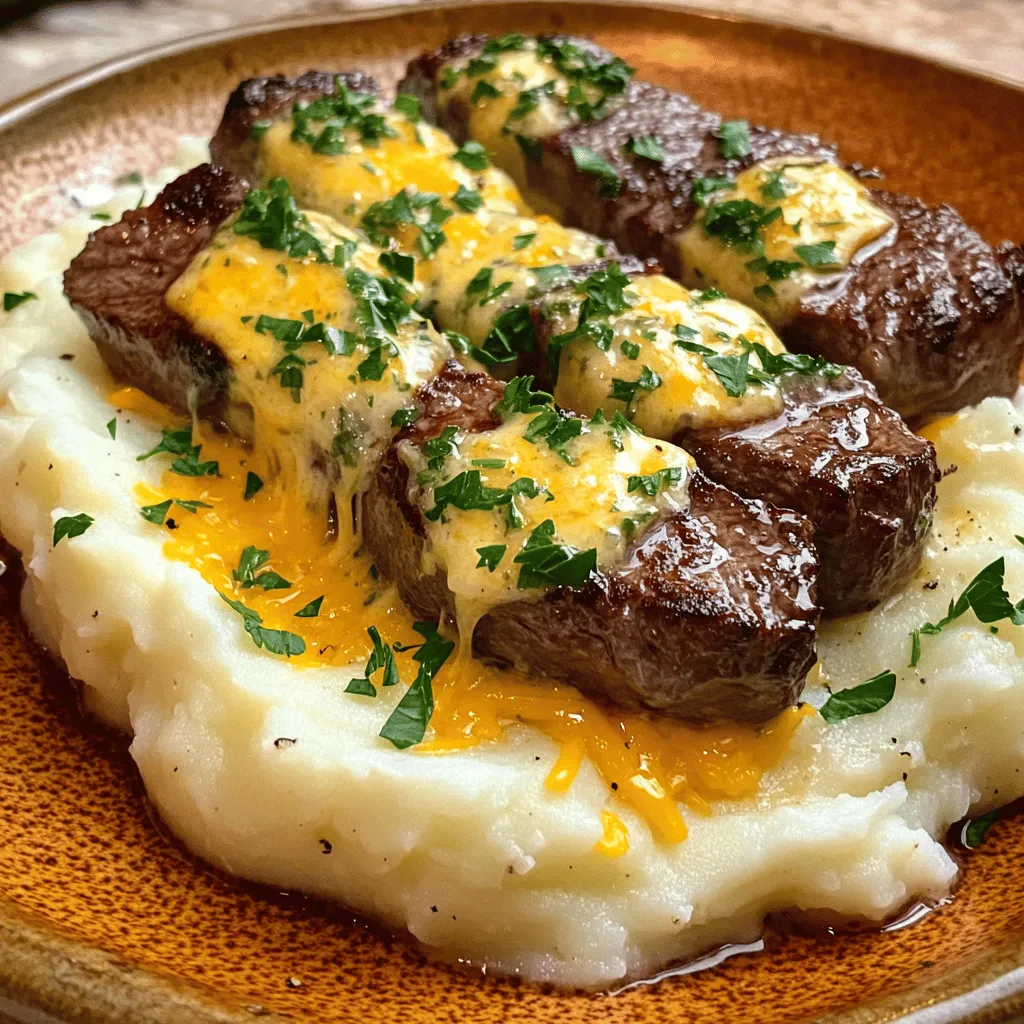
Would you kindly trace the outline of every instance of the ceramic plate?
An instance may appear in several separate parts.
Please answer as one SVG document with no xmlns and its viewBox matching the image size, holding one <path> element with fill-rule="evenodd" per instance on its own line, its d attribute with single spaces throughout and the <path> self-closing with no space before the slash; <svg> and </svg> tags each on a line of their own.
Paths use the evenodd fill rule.
<svg viewBox="0 0 1024 1024">
<path fill-rule="evenodd" d="M 307 1022 L 498 1024 L 502 1022 L 756 1023 L 814 1020 L 869 1024 L 906 1017 L 915 1023 L 1004 1020 L 1024 1007 L 1024 908 L 1021 898 L 1024 821 L 1005 821 L 993 829 L 982 849 L 968 857 L 953 901 L 902 927 L 851 933 L 770 923 L 762 951 L 737 954 L 715 968 L 610 996 L 578 995 L 531 987 L 429 962 L 417 950 L 338 909 L 253 887 L 213 873 L 183 854 L 150 816 L 123 737 L 102 732 L 80 716 L 67 677 L 29 643 L 17 613 L 18 573 L 14 567 L 0 583 L 0 1019 L 175 1024 L 284 1019 Z M 0 213 L 5 251 L 72 212 L 80 187 L 133 170 L 152 170 L 170 158 L 177 135 L 212 131 L 228 91 L 244 76 L 318 68 L 364 68 L 393 85 L 410 56 L 457 33 L 567 30 L 593 36 L 636 66 L 643 77 L 687 92 L 717 111 L 794 131 L 816 131 L 841 143 L 845 159 L 886 169 L 887 187 L 954 204 L 991 241 L 1024 238 L 1024 207 L 1014 196 L 1024 176 L 1024 95 L 1012 87 L 859 45 L 783 28 L 640 6 L 506 4 L 351 15 L 328 25 L 277 25 L 195 40 L 100 68 L 0 111 Z"/>
</svg>

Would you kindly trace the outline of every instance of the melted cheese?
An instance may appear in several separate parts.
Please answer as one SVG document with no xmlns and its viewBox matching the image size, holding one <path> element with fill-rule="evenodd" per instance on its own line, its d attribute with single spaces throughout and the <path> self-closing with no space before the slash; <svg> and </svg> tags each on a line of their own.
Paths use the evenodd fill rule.
<svg viewBox="0 0 1024 1024">
<path fill-rule="evenodd" d="M 262 473 L 296 481 L 308 500 L 322 510 L 328 493 L 334 492 L 340 501 L 363 489 L 375 458 L 391 434 L 391 418 L 396 410 L 411 406 L 414 389 L 434 376 L 453 350 L 427 322 L 415 314 L 399 325 L 394 341 L 398 349 L 379 380 L 361 379 L 358 366 L 370 354 L 364 345 L 356 345 L 351 355 L 331 355 L 322 343 L 306 343 L 295 353 L 306 362 L 298 400 L 272 371 L 288 350 L 272 333 L 256 331 L 260 315 L 305 322 L 310 320 L 343 330 L 362 332 L 352 317 L 358 300 L 346 283 L 346 270 L 329 264 L 295 260 L 278 251 L 262 248 L 255 240 L 235 234 L 228 223 L 169 290 L 166 304 L 222 350 L 230 366 L 229 423 L 242 436 L 254 436 L 262 456 Z M 354 237 L 324 216 L 309 214 L 311 225 L 324 240 L 332 243 Z M 380 251 L 361 243 L 350 264 L 374 275 L 382 272 L 376 261 Z M 252 424 L 240 427 L 238 421 L 252 419 Z"/>
<path fill-rule="evenodd" d="M 776 415 L 782 406 L 777 387 L 767 385 L 732 398 L 700 356 L 675 346 L 674 325 L 689 326 L 700 333 L 692 339 L 719 353 L 735 353 L 740 335 L 777 353 L 785 349 L 759 316 L 735 302 L 719 301 L 698 305 L 684 288 L 660 276 L 638 279 L 633 290 L 637 308 L 615 320 L 616 343 L 607 353 L 584 341 L 571 344 L 562 355 L 557 397 L 561 405 L 587 415 L 624 411 L 624 404 L 609 397 L 612 379 L 634 379 L 645 364 L 661 377 L 662 385 L 654 391 L 640 393 L 629 413 L 642 430 L 657 437 L 671 438 L 681 429 L 748 422 Z M 501 312 L 534 298 L 551 285 L 535 273 L 541 267 L 585 265 L 604 256 L 604 243 L 587 233 L 566 228 L 550 217 L 510 212 L 509 195 L 521 206 L 512 186 L 500 171 L 478 174 L 482 204 L 472 213 L 455 211 L 443 226 L 446 240 L 429 259 L 417 259 L 415 275 L 423 307 L 445 329 L 464 333 L 475 346 L 482 343 Z M 346 152 L 329 156 L 314 154 L 308 146 L 291 140 L 287 122 L 274 123 L 262 141 L 264 174 L 286 174 L 293 191 L 318 208 L 328 210 L 355 226 L 370 202 L 390 198 L 398 188 L 449 195 L 468 178 L 463 166 L 449 157 L 456 147 L 443 133 L 419 125 L 419 138 L 409 122 L 391 113 L 389 123 L 398 135 L 367 149 L 351 131 L 346 138 Z M 529 50 L 502 54 L 487 81 L 521 70 L 528 82 L 551 66 Z M 564 307 L 551 312 L 559 334 L 573 329 L 579 302 Z M 363 165 L 367 152 L 376 152 L 383 179 L 367 192 Z M 394 239 L 399 248 L 418 258 L 416 227 L 400 228 Z M 640 345 L 641 356 L 631 361 L 622 352 L 621 343 Z M 478 274 L 490 270 L 487 289 L 470 288 Z M 497 98 L 480 105 L 489 112 L 504 108 Z M 451 92 L 457 96 L 467 80 L 463 75 Z"/>
<path fill-rule="evenodd" d="M 448 241 L 427 265 L 417 265 L 426 293 L 432 300 L 431 315 L 446 328 L 464 333 L 475 345 L 481 344 L 502 311 L 531 299 L 546 288 L 535 271 L 542 267 L 582 265 L 600 259 L 605 247 L 598 239 L 584 232 L 565 228 L 549 217 L 510 216 L 483 208 L 473 217 L 461 217 L 446 230 Z M 484 294 L 468 291 L 470 284 L 479 272 L 491 268 L 490 287 Z M 536 236 L 517 250 L 513 240 L 530 235 Z M 507 284 L 508 288 L 492 300 L 488 295 Z"/>
<path fill-rule="evenodd" d="M 435 95 L 439 110 L 445 114 L 452 106 L 468 111 L 467 136 L 481 142 L 491 153 L 496 164 L 506 170 L 522 188 L 527 179 L 526 157 L 515 135 L 535 141 L 553 136 L 573 124 L 573 117 L 565 102 L 571 83 L 553 64 L 550 59 L 539 57 L 535 50 L 536 40 L 530 39 L 525 41 L 525 48 L 496 54 L 494 69 L 479 75 L 466 73 L 471 58 L 461 58 L 449 62 L 439 75 Z M 509 116 L 519 102 L 520 93 L 540 88 L 535 107 L 523 116 L 514 119 Z M 481 81 L 498 92 L 497 96 L 472 97 Z M 444 87 L 445 71 L 458 72 L 458 79 L 449 87 Z M 587 98 L 595 102 L 601 95 L 591 87 L 587 87 Z"/>
<path fill-rule="evenodd" d="M 520 566 L 514 563 L 532 532 L 546 520 L 554 521 L 556 541 L 582 551 L 595 548 L 598 568 L 610 568 L 620 561 L 630 538 L 658 514 L 685 507 L 693 459 L 681 449 L 628 430 L 614 430 L 608 425 L 589 424 L 562 448 L 571 463 L 554 451 L 543 437 L 532 443 L 524 437 L 535 415 L 517 412 L 494 430 L 456 434 L 457 451 L 447 458 L 435 477 L 419 484 L 416 477 L 426 469 L 423 450 L 405 441 L 400 452 L 410 471 L 410 499 L 426 512 L 436 505 L 435 489 L 463 473 L 478 471 L 484 488 L 504 489 L 520 478 L 531 478 L 542 490 L 537 496 L 519 495 L 513 499 L 521 524 L 510 528 L 504 508 L 464 510 L 449 506 L 437 521 L 426 521 L 425 573 L 439 567 L 446 571 L 448 586 L 455 597 L 461 642 L 468 647 L 476 620 L 503 602 L 540 598 L 543 589 L 519 589 Z M 679 470 L 677 481 L 649 496 L 640 488 L 629 491 L 629 477 L 650 475 L 672 467 Z M 478 549 L 495 545 L 506 547 L 494 571 L 479 566 Z"/>
<path fill-rule="evenodd" d="M 675 326 L 683 327 L 688 341 L 710 348 L 715 354 L 741 355 L 741 339 L 762 345 L 775 355 L 786 349 L 761 317 L 740 303 L 725 298 L 701 302 L 697 295 L 659 274 L 635 278 L 625 295 L 633 301 L 630 309 L 610 318 L 615 338 L 606 351 L 587 339 L 573 340 L 562 349 L 555 395 L 558 404 L 592 417 L 599 409 L 608 416 L 621 411 L 648 435 L 669 439 L 686 429 L 756 421 L 778 415 L 783 402 L 777 384 L 750 385 L 742 396 L 731 397 L 702 355 L 679 347 Z M 662 382 L 652 390 L 637 390 L 634 399 L 628 403 L 612 396 L 613 380 L 635 381 L 647 366 Z M 572 314 L 555 318 L 555 331 L 566 332 L 574 325 L 578 302 L 569 308 Z M 757 365 L 757 356 L 751 356 L 751 365 Z"/>
<path fill-rule="evenodd" d="M 417 191 L 436 193 L 448 207 L 459 187 L 477 191 L 491 207 L 513 213 L 523 209 L 517 189 L 507 175 L 492 166 L 481 171 L 471 170 L 452 157 L 458 148 L 447 134 L 423 122 L 412 124 L 405 117 L 382 105 L 380 109 L 395 137 L 381 137 L 376 143 L 362 142 L 355 130 L 344 132 L 345 152 L 338 154 L 317 154 L 307 145 L 292 139 L 291 121 L 286 117 L 273 122 L 264 136 L 258 148 L 259 175 L 263 181 L 279 176 L 287 179 L 300 206 L 321 210 L 347 225 L 356 226 L 372 204 L 391 199 L 397 192 L 410 187 Z"/>
<path fill-rule="evenodd" d="M 375 145 L 361 142 L 353 130 L 345 133 L 346 152 L 330 155 L 314 153 L 309 146 L 291 139 L 290 120 L 279 120 L 270 127 L 260 145 L 261 179 L 284 176 L 301 204 L 326 212 L 348 227 L 358 228 L 371 204 L 390 200 L 400 191 L 436 194 L 451 215 L 442 225 L 446 240 L 428 260 L 418 250 L 419 228 L 410 224 L 397 229 L 392 237 L 398 249 L 416 258 L 416 280 L 422 303 L 444 328 L 466 334 L 475 345 L 483 342 L 498 312 L 526 300 L 539 283 L 531 268 L 562 264 L 570 267 L 600 259 L 605 245 L 589 234 L 564 227 L 548 216 L 532 217 L 507 174 L 493 167 L 471 172 L 451 156 L 458 149 L 445 133 L 421 123 L 414 126 L 391 110 L 385 117 L 396 138 L 383 138 Z M 480 304 L 483 294 L 467 296 L 466 288 L 480 270 L 493 267 L 491 289 L 509 283 L 499 300 Z M 481 206 L 470 212 L 463 211 L 452 198 L 460 187 L 480 192 Z M 530 235 L 537 237 L 517 249 L 513 240 Z"/>
<path fill-rule="evenodd" d="M 291 660 L 296 667 L 337 666 L 361 665 L 371 651 L 365 630 L 375 625 L 386 641 L 413 645 L 421 639 L 412 628 L 413 618 L 392 587 L 375 578 L 370 558 L 351 537 L 325 537 L 322 520 L 279 476 L 248 502 L 243 497 L 246 473 L 266 459 L 259 442 L 253 450 L 238 439 L 198 425 L 196 441 L 203 444 L 203 457 L 219 460 L 221 476 L 197 478 L 167 472 L 158 488 L 140 488 L 140 505 L 172 497 L 209 503 L 194 514 L 174 506 L 165 526 L 165 555 L 195 568 L 216 590 L 257 610 L 268 628 L 295 631 L 305 639 L 306 653 Z M 518 722 L 537 728 L 557 742 L 560 751 L 547 779 L 553 794 L 569 789 L 585 759 L 589 759 L 609 787 L 609 804 L 627 807 L 642 818 L 662 841 L 679 842 L 687 835 L 679 803 L 702 815 L 713 812 L 709 802 L 755 796 L 763 775 L 785 756 L 791 737 L 804 717 L 815 714 L 811 706 L 789 709 L 759 732 L 741 725 L 699 729 L 668 719 L 615 711 L 582 697 L 573 687 L 497 669 L 470 658 L 450 658 L 435 681 L 436 705 L 427 739 L 414 751 L 437 755 L 498 740 Z M 288 590 L 237 590 L 231 572 L 247 544 L 270 551 L 269 566 L 292 583 Z M 182 420 L 138 390 L 126 387 L 109 396 L 112 407 L 138 411 L 167 427 L 181 426 Z M 622 855 L 629 834 L 610 807 L 596 849 L 601 855 Z M 323 601 L 317 618 L 295 618 L 295 612 L 322 595 Z M 415 675 L 409 653 L 395 655 L 405 684 Z"/>
<path fill-rule="evenodd" d="M 755 165 L 737 176 L 735 187 L 712 195 L 715 203 L 742 199 L 783 213 L 760 231 L 765 260 L 794 262 L 799 267 L 781 280 L 770 281 L 763 271 L 749 265 L 756 255 L 749 246 L 728 244 L 704 230 L 705 212 L 677 239 L 685 283 L 698 288 L 713 286 L 759 310 L 773 323 L 784 323 L 792 314 L 801 296 L 823 278 L 845 268 L 856 256 L 884 238 L 894 224 L 892 217 L 873 202 L 868 189 L 848 172 L 833 164 L 808 158 L 782 158 Z M 827 265 L 818 268 L 808 267 L 797 247 L 832 243 L 832 256 Z M 782 199 L 765 198 L 761 188 L 777 174 L 787 194 Z"/>
</svg>

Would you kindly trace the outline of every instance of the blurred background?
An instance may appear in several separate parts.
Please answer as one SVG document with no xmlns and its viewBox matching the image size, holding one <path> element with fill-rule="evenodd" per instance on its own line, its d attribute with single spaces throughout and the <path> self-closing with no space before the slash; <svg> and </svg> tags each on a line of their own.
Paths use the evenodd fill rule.
<svg viewBox="0 0 1024 1024">
<path fill-rule="evenodd" d="M 27 0 L 0 0 L 0 103 L 102 61 L 152 45 L 208 31 L 289 16 L 322 17 L 343 10 L 380 8 L 395 4 L 395 0 L 233 0 L 59 0 L 49 3 Z M 932 57 L 1024 83 L 1024 0 L 694 0 L 680 0 L 680 6 L 749 16 L 823 30 Z"/>
</svg>

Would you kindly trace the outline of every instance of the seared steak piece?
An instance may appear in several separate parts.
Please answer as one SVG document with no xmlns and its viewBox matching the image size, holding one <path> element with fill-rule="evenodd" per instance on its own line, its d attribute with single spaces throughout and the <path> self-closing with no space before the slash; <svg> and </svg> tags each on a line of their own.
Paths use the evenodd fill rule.
<svg viewBox="0 0 1024 1024">
<path fill-rule="evenodd" d="M 589 694 L 629 706 L 644 706 L 700 723 L 724 719 L 755 723 L 767 720 L 795 702 L 814 659 L 814 636 L 819 613 L 815 598 L 817 559 L 812 544 L 812 527 L 803 516 L 742 498 L 696 472 L 690 483 L 690 508 L 653 523 L 632 543 L 621 566 L 593 575 L 580 589 L 556 588 L 540 599 L 505 602 L 479 620 L 472 639 L 475 652 L 544 676 L 567 680 Z M 427 575 L 422 570 L 425 524 L 419 509 L 408 500 L 408 470 L 398 451 L 402 442 L 424 443 L 451 424 L 470 431 L 491 429 L 501 422 L 491 409 L 504 392 L 503 383 L 452 364 L 418 395 L 423 411 L 416 423 L 400 432 L 382 460 L 364 503 L 364 536 L 380 568 L 397 582 L 402 596 L 418 614 L 431 619 L 454 613 L 454 600 L 442 571 Z"/>
<path fill-rule="evenodd" d="M 928 537 L 939 474 L 933 445 L 910 431 L 897 414 L 881 403 L 873 386 L 852 369 L 833 382 L 819 377 L 792 376 L 784 380 L 784 411 L 774 419 L 739 427 L 690 432 L 673 440 L 692 454 L 706 475 L 731 489 L 807 515 L 816 524 L 815 543 L 820 557 L 819 600 L 826 614 L 844 614 L 868 609 L 905 586 L 916 570 Z"/>
<path fill-rule="evenodd" d="M 211 157 L 214 162 L 252 183 L 258 144 L 252 130 L 255 125 L 274 118 L 286 111 L 296 102 L 308 102 L 333 92 L 338 79 L 350 90 L 365 92 L 378 92 L 378 85 L 371 76 L 358 72 L 333 73 L 322 71 L 310 71 L 294 79 L 276 76 L 247 79 L 229 97 L 222 120 L 211 142 Z"/>
<path fill-rule="evenodd" d="M 227 390 L 227 362 L 215 344 L 195 333 L 187 322 L 167 307 L 164 300 L 168 288 L 187 268 L 195 255 L 208 245 L 217 228 L 241 206 L 246 191 L 241 181 L 229 172 L 205 163 L 166 185 L 152 205 L 125 213 L 120 221 L 94 231 L 81 253 L 72 261 L 64 277 L 65 294 L 88 329 L 104 361 L 116 377 L 133 384 L 180 412 L 188 412 L 190 396 L 195 396 L 202 414 L 215 414 Z"/>
<path fill-rule="evenodd" d="M 931 446 L 910 433 L 858 374 L 851 372 L 843 382 L 807 384 L 794 377 L 785 412 L 777 419 L 740 430 L 711 430 L 675 439 L 694 454 L 707 476 L 748 497 L 759 497 L 809 516 L 817 527 L 817 542 L 822 560 L 820 602 L 827 615 L 866 609 L 898 590 L 914 572 L 921 557 L 934 500 L 935 459 Z M 687 99 L 637 82 L 627 88 L 627 98 L 657 92 L 672 112 L 672 134 L 661 141 L 675 163 L 659 203 L 594 202 L 593 188 L 576 189 L 581 206 L 577 222 L 588 228 L 608 226 L 606 217 L 627 217 L 615 230 L 647 240 L 667 238 L 679 215 L 671 199 L 698 174 L 734 171 L 742 162 L 719 157 L 713 136 L 721 120 Z M 257 149 L 248 144 L 248 126 L 279 114 L 288 107 L 286 97 L 310 101 L 318 92 L 333 92 L 335 75 L 311 71 L 293 82 L 277 79 L 244 82 L 231 97 L 213 144 L 213 152 L 243 175 L 256 176 Z M 504 378 L 529 372 L 550 388 L 551 378 L 545 350 L 554 324 L 543 312 L 549 304 L 567 300 L 563 285 L 530 302 L 537 347 L 519 353 L 512 362 L 488 364 L 492 374 Z M 592 143 L 574 132 L 604 132 L 609 136 L 651 134 L 657 126 L 642 119 L 663 116 L 656 104 L 638 102 L 621 107 L 604 120 L 579 126 L 564 134 L 558 146 Z M 792 153 L 832 158 L 834 151 L 811 137 L 791 137 L 768 131 L 752 132 L 753 159 Z M 566 282 L 575 283 L 612 262 L 619 262 L 626 276 L 658 272 L 658 264 L 616 257 L 613 249 L 607 261 L 568 268 Z M 482 45 L 481 39 L 462 39 L 423 61 L 424 75 L 433 76 L 444 61 Z M 639 162 L 624 163 L 637 195 L 651 196 L 666 172 L 644 171 Z M 495 321 L 515 299 L 501 299 L 488 306 Z M 450 322 L 427 307 L 441 328 L 466 330 L 462 322 Z M 661 251 L 662 241 L 650 248 L 636 240 L 634 251 Z M 433 97 L 433 90 L 418 90 L 425 99 Z M 633 208 L 639 220 L 625 216 Z M 595 221 L 585 220 L 596 209 Z"/>
<path fill-rule="evenodd" d="M 897 227 L 892 241 L 846 269 L 836 280 L 807 293 L 780 334 L 790 348 L 854 366 L 877 385 L 882 400 L 908 418 L 955 410 L 991 395 L 1012 395 L 1016 390 L 1024 343 L 1021 299 L 1012 249 L 995 251 L 949 205 L 929 206 L 914 198 L 876 190 L 872 193 L 877 203 L 895 217 Z"/>
<path fill-rule="evenodd" d="M 842 273 L 823 275 L 820 283 L 804 294 L 794 313 L 773 324 L 788 347 L 854 366 L 876 385 L 883 401 L 907 418 L 952 411 L 991 395 L 1011 395 L 1018 387 L 1018 370 L 1024 350 L 1024 302 L 1014 284 L 1016 256 L 995 252 L 949 206 L 930 206 L 914 199 L 872 189 L 870 199 L 892 217 L 896 226 L 879 246 L 871 246 Z M 630 81 L 599 118 L 575 123 L 539 141 L 541 160 L 524 159 L 513 169 L 529 199 L 568 222 L 614 240 L 623 251 L 657 258 L 672 276 L 693 277 L 693 268 L 682 267 L 678 240 L 698 212 L 691 194 L 695 180 L 736 174 L 762 161 L 790 155 L 838 162 L 836 148 L 811 135 L 794 135 L 759 127 L 749 128 L 749 155 L 725 158 L 716 139 L 723 119 L 686 97 L 643 82 Z M 458 38 L 411 63 L 400 89 L 420 97 L 426 116 L 433 115 L 461 142 L 468 132 L 469 105 L 461 95 L 444 106 L 438 103 L 439 80 L 448 61 L 477 55 L 488 41 L 485 36 Z M 592 151 L 614 168 L 620 182 L 616 197 L 601 196 L 601 179 L 576 165 L 572 149 Z M 632 158 L 627 149 L 628 140 L 655 137 L 664 153 L 664 161 Z M 613 57 L 587 40 L 551 37 L 579 44 L 603 64 Z"/>
</svg>

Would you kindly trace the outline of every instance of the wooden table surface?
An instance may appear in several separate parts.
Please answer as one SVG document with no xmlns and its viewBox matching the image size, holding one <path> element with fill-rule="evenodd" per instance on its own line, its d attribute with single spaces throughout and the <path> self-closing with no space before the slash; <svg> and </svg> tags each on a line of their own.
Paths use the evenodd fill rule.
<svg viewBox="0 0 1024 1024">
<path fill-rule="evenodd" d="M 929 56 L 944 61 L 1024 83 L 1024 0 L 691 0 L 680 0 L 680 6 L 783 22 L 813 28 Z M 107 59 L 157 43 L 252 21 L 254 6 L 250 0 L 82 0 L 60 3 L 0 30 L 0 102 Z M 262 0 L 256 8 L 259 21 L 292 15 L 324 16 L 339 10 L 374 8 L 387 0 Z"/>
</svg>

